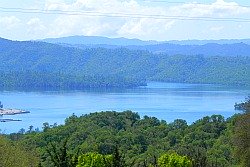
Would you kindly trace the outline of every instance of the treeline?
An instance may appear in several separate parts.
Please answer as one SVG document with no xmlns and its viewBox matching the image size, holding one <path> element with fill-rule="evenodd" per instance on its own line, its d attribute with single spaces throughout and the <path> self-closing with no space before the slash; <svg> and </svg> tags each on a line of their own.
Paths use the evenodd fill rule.
<svg viewBox="0 0 250 167">
<path fill-rule="evenodd" d="M 193 167 L 221 167 L 238 166 L 247 167 L 250 163 L 250 147 L 249 143 L 250 117 L 250 112 L 249 107 L 245 107 L 242 114 L 235 115 L 225 120 L 222 115 L 214 115 L 205 117 L 199 120 L 190 125 L 184 120 L 178 119 L 171 123 L 152 117 L 145 116 L 142 118 L 136 113 L 129 111 L 119 112 L 111 111 L 88 114 L 78 117 L 73 115 L 65 120 L 65 125 L 51 125 L 44 123 L 42 132 L 34 130 L 32 125 L 26 133 L 23 129 L 18 133 L 14 133 L 9 135 L 5 135 L 9 140 L 8 142 L 15 146 L 17 145 L 23 148 L 20 153 L 29 157 L 31 152 L 33 164 L 46 167 L 72 167 L 64 164 L 82 165 L 87 164 L 98 159 L 104 161 L 106 157 L 108 162 L 113 164 L 116 160 L 124 166 L 143 167 L 160 166 L 163 161 L 165 165 L 169 163 L 172 156 L 172 161 L 178 163 L 180 159 L 184 159 L 192 164 Z M 2 150 L 1 154 L 0 165 L 7 155 Z M 249 106 L 249 101 L 246 102 L 238 105 Z M 0 146 L 1 144 L 8 139 L 0 140 Z M 62 163 L 65 165 L 57 165 Z M 25 164 L 29 163 L 28 160 Z"/>
<path fill-rule="evenodd" d="M 128 88 L 142 86 L 146 85 L 146 80 L 140 80 L 133 78 L 127 78 L 114 75 L 106 76 L 96 75 L 92 76 L 90 75 L 84 76 L 86 75 L 74 74 L 53 72 L 49 73 L 43 72 L 25 71 L 27 72 L 0 72 L 0 90 L 2 89 L 7 90 L 5 89 L 25 90 L 29 91 L 34 90 L 52 90 L 61 89 L 68 90 L 77 89 L 100 88 L 118 88 L 116 87 L 124 88 Z"/>
<path fill-rule="evenodd" d="M 84 87 L 134 87 L 144 85 L 149 81 L 156 81 L 194 83 L 211 83 L 246 86 L 250 86 L 250 57 L 238 56 L 206 56 L 198 55 L 194 56 L 186 55 L 177 55 L 155 54 L 146 51 L 130 50 L 124 48 L 110 49 L 96 48 L 83 50 L 71 47 L 65 47 L 57 45 L 40 42 L 23 42 L 11 41 L 0 39 L 0 87 L 3 89 L 10 87 L 23 88 L 45 88 L 49 87 L 56 88 L 69 88 L 80 89 Z"/>
</svg>

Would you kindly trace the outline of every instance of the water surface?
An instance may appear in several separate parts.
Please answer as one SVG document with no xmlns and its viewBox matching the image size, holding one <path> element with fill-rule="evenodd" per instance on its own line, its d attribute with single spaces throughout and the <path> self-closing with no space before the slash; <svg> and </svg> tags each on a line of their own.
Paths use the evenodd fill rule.
<svg viewBox="0 0 250 167">
<path fill-rule="evenodd" d="M 208 115 L 220 114 L 226 117 L 230 117 L 235 113 L 234 106 L 235 102 L 242 102 L 250 93 L 250 89 L 231 88 L 217 85 L 201 84 L 160 83 L 158 82 L 151 82 L 145 87 L 141 87 L 133 89 L 96 89 L 80 91 L 52 91 L 30 92 L 4 91 L 0 92 L 0 100 L 4 105 L 5 108 L 14 108 L 27 110 L 31 112 L 30 114 L 17 115 L 13 116 L 3 116 L 2 118 L 22 119 L 22 122 L 10 122 L 0 123 L 1 132 L 7 133 L 16 132 L 23 128 L 27 129 L 31 125 L 32 125 L 41 129 L 43 122 L 62 124 L 66 118 L 74 113 L 77 115 L 87 114 L 92 112 L 112 110 L 117 111 L 131 110 L 138 113 L 142 116 L 146 115 L 155 117 L 171 122 L 177 118 L 184 119 L 189 123 Z"/>
</svg>

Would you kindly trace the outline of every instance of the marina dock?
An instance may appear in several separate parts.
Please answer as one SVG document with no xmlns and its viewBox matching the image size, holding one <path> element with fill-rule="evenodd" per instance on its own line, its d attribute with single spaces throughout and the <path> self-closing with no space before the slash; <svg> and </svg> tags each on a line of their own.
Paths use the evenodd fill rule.
<svg viewBox="0 0 250 167">
<path fill-rule="evenodd" d="M 31 113 L 28 111 L 17 109 L 7 109 L 3 108 L 3 106 L 0 100 L 0 122 L 7 122 L 16 121 L 20 121 L 22 120 L 8 119 L 3 119 L 1 118 L 5 115 L 11 115 L 22 114 Z"/>
<path fill-rule="evenodd" d="M 8 119 L 0 119 L 0 122 L 5 122 L 18 121 L 22 121 L 20 120 Z"/>
<path fill-rule="evenodd" d="M 0 109 L 0 115 L 9 115 L 24 114 L 29 113 L 31 112 L 17 109 L 2 109 L 4 108 Z"/>
</svg>

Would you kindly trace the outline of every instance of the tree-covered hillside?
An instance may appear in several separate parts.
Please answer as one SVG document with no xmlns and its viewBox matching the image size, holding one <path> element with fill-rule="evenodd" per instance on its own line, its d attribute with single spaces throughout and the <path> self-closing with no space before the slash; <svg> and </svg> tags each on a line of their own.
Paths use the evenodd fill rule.
<svg viewBox="0 0 250 167">
<path fill-rule="evenodd" d="M 186 45 L 170 43 L 162 43 L 146 45 L 134 45 L 122 46 L 118 45 L 98 44 L 78 44 L 64 43 L 60 43 L 60 45 L 65 46 L 78 48 L 82 49 L 91 48 L 100 48 L 112 49 L 125 48 L 131 50 L 142 50 L 147 51 L 158 54 L 160 53 L 170 55 L 193 55 L 214 56 L 227 56 L 225 57 L 232 56 L 250 56 L 250 45 L 245 43 L 239 43 L 241 42 L 237 43 L 225 44 L 212 43 L 208 43 L 201 45 L 196 45 L 186 44 Z"/>
<path fill-rule="evenodd" d="M 79 89 L 89 87 L 132 87 L 144 85 L 149 81 L 184 82 L 191 83 L 213 83 L 250 86 L 250 57 L 238 56 L 208 56 L 195 55 L 197 56 L 179 55 L 153 54 L 147 51 L 131 50 L 123 48 L 111 49 L 98 48 L 86 49 L 79 49 L 71 47 L 67 47 L 40 42 L 22 42 L 0 39 L 0 86 L 2 89 L 9 88 L 68 88 Z"/>
<path fill-rule="evenodd" d="M 129 46 L 126 48 L 133 49 L 142 50 L 146 50 L 155 53 L 162 53 L 172 55 L 178 54 L 185 55 L 194 55 L 215 56 L 227 56 L 225 57 L 232 56 L 250 56 L 250 45 L 244 43 L 224 44 L 210 43 L 202 45 L 184 45 L 176 44 L 167 43 L 163 44 L 159 44 L 143 46 Z"/>
</svg>

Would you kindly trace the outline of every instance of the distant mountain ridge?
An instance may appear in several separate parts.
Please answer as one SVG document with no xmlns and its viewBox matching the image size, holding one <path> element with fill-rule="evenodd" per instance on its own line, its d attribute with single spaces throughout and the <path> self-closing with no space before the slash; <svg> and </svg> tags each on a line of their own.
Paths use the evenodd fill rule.
<svg viewBox="0 0 250 167">
<path fill-rule="evenodd" d="M 92 45 L 97 45 L 101 44 L 110 45 L 117 45 L 121 46 L 134 45 L 144 45 L 157 44 L 160 42 L 154 41 L 144 41 L 137 39 L 118 38 L 112 38 L 97 36 L 70 36 L 68 37 L 54 38 L 50 38 L 39 40 L 40 41 L 51 43 L 63 43 L 75 45 L 75 44 Z"/>
<path fill-rule="evenodd" d="M 177 41 L 159 42 L 155 41 L 144 41 L 136 39 L 117 38 L 97 37 L 75 36 L 71 36 L 73 37 L 53 38 L 42 40 L 42 41 L 55 44 L 59 44 L 63 46 L 69 47 L 73 47 L 82 49 L 93 48 L 101 48 L 110 49 L 125 48 L 131 50 L 143 50 L 148 51 L 154 53 L 161 53 L 170 55 L 174 55 L 178 54 L 183 55 L 193 55 L 216 56 L 250 56 L 250 39 L 240 40 L 207 40 L 201 41 L 197 40 Z"/>
<path fill-rule="evenodd" d="M 138 39 L 131 39 L 120 37 L 122 38 L 111 38 L 99 36 L 67 36 L 69 37 L 52 38 L 42 39 L 37 41 L 42 41 L 50 43 L 62 43 L 76 45 L 76 44 L 87 45 L 117 45 L 121 46 L 136 45 L 147 45 L 164 44 L 169 43 L 169 44 L 190 45 L 202 45 L 211 43 L 222 44 L 227 44 L 244 43 L 250 45 L 250 39 L 230 39 L 210 40 L 172 40 L 160 41 L 152 40 L 146 41 Z"/>
<path fill-rule="evenodd" d="M 212 43 L 221 44 L 229 44 L 242 43 L 250 45 L 250 39 L 221 39 L 219 40 L 173 40 L 167 41 L 165 42 L 173 44 L 188 45 L 203 45 Z"/>
</svg>

